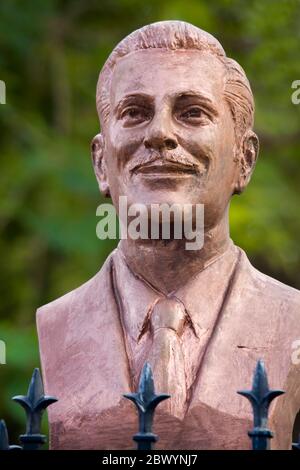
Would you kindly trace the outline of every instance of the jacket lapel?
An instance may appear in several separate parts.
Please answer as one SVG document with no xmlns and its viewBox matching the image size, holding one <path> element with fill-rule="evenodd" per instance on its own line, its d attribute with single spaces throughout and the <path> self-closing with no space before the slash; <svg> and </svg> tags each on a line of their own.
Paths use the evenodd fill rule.
<svg viewBox="0 0 300 470">
<path fill-rule="evenodd" d="M 40 315 L 39 326 L 41 351 L 44 367 L 45 385 L 46 393 L 57 396 L 59 401 L 49 409 L 50 422 L 64 422 L 64 427 L 73 429 L 82 424 L 82 418 L 99 415 L 104 410 L 117 406 L 122 399 L 122 394 L 130 391 L 130 384 L 127 355 L 125 351 L 123 334 L 111 281 L 111 257 L 109 257 L 99 272 L 85 284 L 68 295 L 72 294 L 71 300 L 67 303 L 68 307 L 63 312 L 56 308 L 46 316 Z M 51 328 L 51 321 L 56 328 Z"/>
</svg>

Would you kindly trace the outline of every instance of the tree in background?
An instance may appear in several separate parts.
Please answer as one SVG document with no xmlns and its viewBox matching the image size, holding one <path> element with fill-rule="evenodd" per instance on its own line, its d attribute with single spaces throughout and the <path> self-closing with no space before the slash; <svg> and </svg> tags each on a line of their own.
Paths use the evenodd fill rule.
<svg viewBox="0 0 300 470">
<path fill-rule="evenodd" d="M 1 283 L 0 337 L 7 345 L 7 365 L 0 365 L 0 416 L 7 420 L 13 441 L 23 430 L 23 414 L 10 400 L 10 396 L 25 392 L 33 368 L 39 364 L 35 319 L 36 308 L 77 287 L 97 272 L 117 241 L 101 241 L 96 238 L 96 207 L 102 202 L 93 173 L 90 158 L 89 142 L 98 131 L 99 126 L 95 106 L 95 89 L 99 71 L 112 48 L 127 34 L 147 23 L 167 19 L 178 19 L 188 21 L 210 32 L 220 40 L 228 56 L 235 58 L 244 68 L 251 82 L 256 102 L 256 130 L 261 142 L 260 155 L 252 182 L 244 195 L 233 199 L 231 211 L 231 235 L 235 242 L 247 251 L 252 263 L 259 269 L 288 284 L 300 288 L 299 268 L 300 254 L 298 235 L 300 228 L 299 206 L 300 160 L 300 107 L 291 103 L 292 82 L 300 78 L 299 48 L 300 44 L 300 0 L 265 1 L 221 0 L 214 1 L 192 0 L 186 3 L 178 0 L 155 0 L 148 2 L 133 0 L 60 0 L 12 0 L 0 3 L 0 79 L 5 81 L 7 89 L 6 104 L 0 105 L 1 151 L 0 190 L 1 195 L 0 218 Z"/>
</svg>

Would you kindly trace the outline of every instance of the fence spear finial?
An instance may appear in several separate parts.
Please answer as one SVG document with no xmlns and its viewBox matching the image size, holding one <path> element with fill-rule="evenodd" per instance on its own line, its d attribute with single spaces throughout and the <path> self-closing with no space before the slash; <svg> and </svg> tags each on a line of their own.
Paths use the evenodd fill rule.
<svg viewBox="0 0 300 470">
<path fill-rule="evenodd" d="M 44 390 L 41 375 L 39 369 L 35 368 L 31 379 L 27 394 L 26 396 L 16 396 L 12 399 L 23 407 L 26 413 L 27 419 L 26 430 L 26 434 L 20 436 L 20 441 L 22 442 L 24 450 L 37 450 L 46 441 L 46 437 L 41 434 L 41 424 L 42 416 L 46 408 L 58 400 L 54 397 L 44 395 Z"/>
<path fill-rule="evenodd" d="M 142 370 L 139 383 L 139 388 L 137 393 L 131 393 L 122 395 L 134 403 L 138 411 L 139 417 L 139 432 L 133 436 L 134 441 L 138 444 L 138 450 L 152 450 L 152 444 L 157 441 L 157 436 L 152 433 L 153 416 L 157 405 L 162 401 L 171 397 L 167 394 L 162 394 L 156 395 L 155 390 L 153 376 L 151 367 L 149 363 L 145 363 Z"/>
<path fill-rule="evenodd" d="M 292 450 L 296 450 L 300 451 L 300 435 L 299 433 L 298 439 L 298 443 L 292 443 Z"/>
<path fill-rule="evenodd" d="M 270 439 L 273 437 L 273 433 L 268 428 L 268 413 L 271 402 L 277 397 L 286 392 L 279 390 L 270 390 L 269 388 L 266 370 L 263 362 L 260 358 L 256 365 L 253 378 L 252 390 L 246 390 L 238 391 L 237 393 L 247 398 L 250 402 L 252 406 L 254 419 L 254 428 L 247 433 L 252 440 L 252 446 L 253 450 L 269 450 Z"/>
<path fill-rule="evenodd" d="M 15 445 L 9 445 L 9 442 L 7 428 L 4 420 L 0 420 L 0 450 L 21 450 L 23 449 L 19 446 Z"/>
</svg>

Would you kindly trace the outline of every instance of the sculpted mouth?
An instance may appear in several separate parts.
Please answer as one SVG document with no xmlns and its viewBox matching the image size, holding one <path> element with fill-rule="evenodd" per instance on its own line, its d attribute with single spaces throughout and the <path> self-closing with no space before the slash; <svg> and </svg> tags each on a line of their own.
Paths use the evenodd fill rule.
<svg viewBox="0 0 300 470">
<path fill-rule="evenodd" d="M 134 173 L 140 173 L 146 176 L 167 176 L 165 175 L 175 176 L 194 175 L 199 174 L 199 169 L 193 165 L 189 166 L 181 164 L 176 162 L 172 163 L 166 162 L 158 164 L 157 162 L 154 164 L 145 164 L 135 168 Z"/>
</svg>

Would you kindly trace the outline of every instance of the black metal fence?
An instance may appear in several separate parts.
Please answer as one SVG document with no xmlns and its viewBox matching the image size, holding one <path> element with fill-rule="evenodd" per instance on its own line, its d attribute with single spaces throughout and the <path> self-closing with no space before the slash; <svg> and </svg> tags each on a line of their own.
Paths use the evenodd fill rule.
<svg viewBox="0 0 300 470">
<path fill-rule="evenodd" d="M 10 445 L 6 426 L 4 421 L 0 420 L 0 450 L 39 450 L 46 441 L 46 436 L 41 434 L 41 422 L 43 414 L 47 407 L 56 402 L 57 398 L 44 395 L 44 389 L 39 369 L 35 369 L 32 376 L 26 396 L 16 396 L 12 399 L 23 407 L 26 413 L 26 433 L 19 436 L 20 445 Z M 253 429 L 248 432 L 249 437 L 252 441 L 252 450 L 270 450 L 270 440 L 274 435 L 268 427 L 268 418 L 269 406 L 274 399 L 285 392 L 281 390 L 269 390 L 267 375 L 263 361 L 259 359 L 254 372 L 252 389 L 236 392 L 248 399 L 252 405 L 253 415 Z M 137 408 L 139 421 L 139 430 L 133 437 L 137 450 L 151 450 L 159 437 L 152 432 L 153 420 L 156 408 L 162 401 L 171 397 L 166 394 L 156 394 L 152 372 L 150 365 L 146 363 L 143 368 L 137 393 L 124 394 L 124 397 L 132 401 Z M 292 444 L 292 450 L 300 450 L 300 434 L 298 442 Z"/>
</svg>

